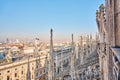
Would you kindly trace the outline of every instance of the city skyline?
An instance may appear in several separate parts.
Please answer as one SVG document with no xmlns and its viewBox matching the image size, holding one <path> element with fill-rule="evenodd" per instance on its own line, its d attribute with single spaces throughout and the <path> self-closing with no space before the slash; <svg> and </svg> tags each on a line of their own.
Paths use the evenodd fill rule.
<svg viewBox="0 0 120 80">
<path fill-rule="evenodd" d="M 0 1 L 0 26 L 1 28 L 0 33 L 1 31 L 0 37 L 1 37 L 0 39 L 5 39 L 7 38 L 14 39 L 18 38 L 19 39 L 23 38 L 26 39 L 38 37 L 42 39 L 39 39 L 43 41 L 45 40 L 49 40 L 49 31 L 52 27 L 53 28 L 55 37 L 54 35 L 56 41 L 60 40 L 61 41 L 69 40 L 72 38 L 70 38 L 72 33 L 76 36 L 79 34 L 88 33 L 92 33 L 92 34 L 97 32 L 97 28 L 95 16 L 96 14 L 95 12 L 98 7 L 101 3 L 104 3 L 103 0 L 89 1 L 86 0 L 82 1 L 65 0 L 55 1 L 56 0 L 51 1 L 45 0 L 47 1 L 37 1 L 29 0 L 23 1 L 25 0 L 17 1 L 13 0 L 9 1 L 5 0 L 4 1 Z"/>
</svg>

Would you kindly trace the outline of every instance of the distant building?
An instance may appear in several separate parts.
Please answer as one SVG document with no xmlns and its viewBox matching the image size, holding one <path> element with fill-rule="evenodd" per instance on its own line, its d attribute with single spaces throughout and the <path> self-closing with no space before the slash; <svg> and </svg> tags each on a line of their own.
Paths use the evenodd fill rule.
<svg viewBox="0 0 120 80">
<path fill-rule="evenodd" d="M 46 74 L 46 69 L 44 65 L 45 63 L 46 56 L 42 56 L 39 58 L 40 57 L 34 58 L 28 58 L 29 60 L 26 59 L 21 61 L 12 62 L 4 64 L 1 64 L 0 67 L 0 80 L 38 80 L 43 77 L 44 79 Z"/>
</svg>

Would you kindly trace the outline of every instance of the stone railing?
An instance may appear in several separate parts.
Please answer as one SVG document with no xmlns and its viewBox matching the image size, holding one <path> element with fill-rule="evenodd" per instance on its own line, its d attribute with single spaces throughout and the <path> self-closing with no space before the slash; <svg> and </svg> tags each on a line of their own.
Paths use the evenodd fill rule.
<svg viewBox="0 0 120 80">
<path fill-rule="evenodd" d="M 118 80 L 118 79 L 120 76 L 120 48 L 111 48 L 111 51 L 113 55 L 113 58 L 112 56 L 114 66 L 113 67 L 113 74 L 115 75 L 114 80 Z"/>
</svg>

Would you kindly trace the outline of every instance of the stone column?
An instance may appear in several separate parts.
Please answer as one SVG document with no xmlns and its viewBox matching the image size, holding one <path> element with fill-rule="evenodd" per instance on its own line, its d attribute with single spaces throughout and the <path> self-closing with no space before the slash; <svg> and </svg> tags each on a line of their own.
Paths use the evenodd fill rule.
<svg viewBox="0 0 120 80">
<path fill-rule="evenodd" d="M 56 76 L 58 73 L 58 58 L 56 53 Z"/>
<path fill-rule="evenodd" d="M 61 80 L 63 79 L 63 48 L 60 50 L 62 50 L 61 57 Z"/>
<path fill-rule="evenodd" d="M 115 33 L 115 45 L 116 47 L 120 47 L 120 0 L 114 0 L 114 18 L 115 22 L 114 20 Z"/>
</svg>

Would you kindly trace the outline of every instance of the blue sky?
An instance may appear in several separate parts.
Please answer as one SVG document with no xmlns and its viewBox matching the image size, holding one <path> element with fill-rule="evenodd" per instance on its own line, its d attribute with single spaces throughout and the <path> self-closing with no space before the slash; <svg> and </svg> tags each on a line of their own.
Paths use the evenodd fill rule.
<svg viewBox="0 0 120 80">
<path fill-rule="evenodd" d="M 67 40 L 67 36 L 71 35 L 71 33 L 74 33 L 76 35 L 80 33 L 93 33 L 97 32 L 96 18 L 96 13 L 95 15 L 96 9 L 98 9 L 100 5 L 100 4 L 104 3 L 104 0 L 0 0 L 0 38 L 14 37 L 18 37 L 18 36 L 23 38 L 30 37 L 34 37 L 38 36 L 45 39 L 49 37 L 49 29 L 52 28 L 54 29 L 54 34 L 56 35 L 57 39 L 60 38 L 66 38 Z"/>
</svg>

